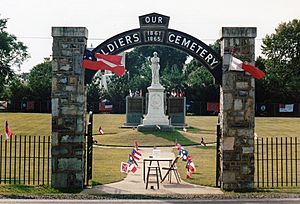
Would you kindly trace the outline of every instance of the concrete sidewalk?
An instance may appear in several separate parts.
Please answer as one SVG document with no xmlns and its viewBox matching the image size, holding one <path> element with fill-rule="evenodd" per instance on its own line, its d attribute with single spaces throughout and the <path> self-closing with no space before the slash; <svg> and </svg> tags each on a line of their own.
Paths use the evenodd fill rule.
<svg viewBox="0 0 300 204">
<path fill-rule="evenodd" d="M 91 189 L 85 189 L 83 193 L 92 194 L 97 194 L 97 192 L 103 192 L 111 194 L 224 194 L 219 188 L 216 188 L 191 184 L 182 181 L 178 184 L 173 173 L 172 184 L 166 179 L 162 184 L 161 182 L 158 190 L 156 184 L 157 183 L 149 183 L 148 189 L 145 188 L 146 184 L 143 181 L 143 163 L 142 158 L 138 163 L 138 170 L 134 173 L 130 172 L 124 180 L 119 182 L 108 184 L 96 186 Z M 172 147 L 165 147 L 161 148 L 156 148 L 160 150 L 160 157 L 167 158 L 176 158 L 172 151 Z M 152 154 L 153 148 L 141 148 L 140 150 L 143 158 L 147 158 Z M 168 167 L 168 162 L 161 162 L 161 167 Z M 162 175 L 163 177 L 167 171 L 162 171 Z M 151 188 L 153 185 L 154 189 Z"/>
</svg>

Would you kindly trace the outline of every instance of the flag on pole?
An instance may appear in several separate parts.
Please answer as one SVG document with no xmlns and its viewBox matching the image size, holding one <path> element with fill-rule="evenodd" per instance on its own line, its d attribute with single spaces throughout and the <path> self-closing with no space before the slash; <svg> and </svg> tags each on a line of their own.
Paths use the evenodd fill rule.
<svg viewBox="0 0 300 204">
<path fill-rule="evenodd" d="M 161 127 L 157 124 L 156 123 L 156 128 L 159 130 L 161 130 Z"/>
<path fill-rule="evenodd" d="M 204 146 L 206 146 L 206 141 L 205 143 L 204 138 L 201 138 L 201 140 L 200 144 Z"/>
<path fill-rule="evenodd" d="M 6 133 L 6 139 L 11 139 L 13 134 L 11 130 L 8 125 L 8 122 L 6 121 L 5 129 Z"/>
<path fill-rule="evenodd" d="M 187 179 L 192 178 L 192 172 L 188 171 L 187 172 L 187 178 L 189 178 Z"/>
<path fill-rule="evenodd" d="M 187 168 L 187 178 L 192 178 L 192 173 L 196 172 L 196 168 L 194 162 L 193 164 L 192 158 L 193 157 L 189 156 L 187 158 L 186 170 Z"/>
<path fill-rule="evenodd" d="M 134 148 L 133 149 L 131 154 L 132 156 L 135 160 L 140 160 L 142 158 L 142 154 L 137 150 Z"/>
<path fill-rule="evenodd" d="M 133 97 L 133 94 L 130 88 L 129 91 L 129 96 L 132 97 Z"/>
<path fill-rule="evenodd" d="M 142 94 L 142 90 L 141 88 L 139 93 L 140 97 L 144 96 Z"/>
<path fill-rule="evenodd" d="M 123 162 L 121 162 L 121 164 L 120 171 L 124 173 L 128 173 L 129 169 L 129 163 Z"/>
<path fill-rule="evenodd" d="M 179 151 L 179 156 L 182 160 L 183 161 L 187 161 L 188 154 L 188 150 L 182 149 L 180 150 Z"/>
<path fill-rule="evenodd" d="M 284 113 L 290 112 L 290 113 L 294 111 L 294 104 L 279 104 L 279 112 L 281 113 L 286 112 Z"/>
<path fill-rule="evenodd" d="M 6 101 L 0 101 L 0 110 L 6 110 L 8 106 L 8 102 Z"/>
<path fill-rule="evenodd" d="M 104 132 L 101 126 L 100 125 L 99 130 L 100 135 L 104 135 Z"/>
<path fill-rule="evenodd" d="M 125 67 L 126 66 L 122 65 L 122 56 L 114 55 L 106 55 L 98 53 L 93 54 L 91 51 L 87 50 L 85 50 L 84 56 L 82 64 L 82 67 L 86 69 L 95 70 L 109 70 L 116 74 L 117 76 L 121 76 L 125 74 Z"/>
<path fill-rule="evenodd" d="M 129 154 L 128 163 L 133 163 L 137 166 L 138 166 L 137 163 L 134 158 L 132 154 Z"/>
<path fill-rule="evenodd" d="M 134 163 L 130 163 L 132 164 L 129 164 L 129 169 L 127 169 L 133 173 L 135 173 L 137 170 L 137 168 L 135 164 Z"/>
<path fill-rule="evenodd" d="M 181 150 L 182 146 L 178 143 L 177 144 L 176 142 L 175 147 L 177 150 Z"/>
<path fill-rule="evenodd" d="M 193 173 L 196 172 L 196 168 L 195 165 L 192 160 L 189 160 L 187 163 L 188 172 L 189 171 Z"/>
<path fill-rule="evenodd" d="M 265 75 L 265 73 L 258 68 L 250 64 L 243 62 L 240 60 L 232 56 L 231 58 L 230 67 L 229 65 L 229 70 L 236 71 L 245 71 L 251 74 L 254 78 L 259 79 L 263 78 Z"/>
<path fill-rule="evenodd" d="M 207 102 L 207 111 L 211 111 L 218 112 L 220 111 L 220 103 L 214 102 Z"/>
</svg>

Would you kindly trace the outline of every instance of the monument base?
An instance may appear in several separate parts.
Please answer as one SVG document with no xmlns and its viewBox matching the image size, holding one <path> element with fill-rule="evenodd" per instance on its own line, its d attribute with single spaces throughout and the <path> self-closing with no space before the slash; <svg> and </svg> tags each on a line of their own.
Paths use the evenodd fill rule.
<svg viewBox="0 0 300 204">
<path fill-rule="evenodd" d="M 174 131 L 174 127 L 170 125 L 138 125 L 137 128 L 138 131 L 143 132 L 161 131 L 164 132 L 170 132 Z"/>
</svg>

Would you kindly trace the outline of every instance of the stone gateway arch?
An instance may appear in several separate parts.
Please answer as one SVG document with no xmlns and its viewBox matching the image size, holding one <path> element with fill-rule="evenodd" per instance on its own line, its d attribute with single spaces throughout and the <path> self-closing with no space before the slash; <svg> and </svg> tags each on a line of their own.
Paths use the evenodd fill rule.
<svg viewBox="0 0 300 204">
<path fill-rule="evenodd" d="M 250 62 L 254 62 L 254 51 L 256 32 L 256 27 L 222 27 L 221 32 L 221 56 L 213 51 L 209 46 L 196 38 L 183 32 L 168 28 L 170 18 L 161 14 L 151 13 L 139 17 L 140 28 L 127 31 L 116 35 L 97 46 L 92 52 L 106 54 L 117 54 L 125 50 L 138 46 L 154 44 L 168 46 L 184 51 L 198 60 L 208 69 L 215 79 L 215 83 L 220 85 L 220 109 L 219 121 L 221 128 L 218 168 L 219 175 L 217 180 L 223 190 L 246 190 L 254 188 L 254 109 L 255 102 L 254 98 L 255 83 L 254 78 L 244 72 L 229 71 L 230 55 L 232 54 Z M 96 71 L 82 69 L 81 64 L 88 37 L 88 30 L 83 27 L 52 27 L 53 47 L 53 55 L 52 68 L 53 72 L 52 87 L 52 186 L 59 189 L 80 189 L 84 188 L 85 164 L 85 129 L 86 121 L 86 84 L 90 82 Z"/>
</svg>

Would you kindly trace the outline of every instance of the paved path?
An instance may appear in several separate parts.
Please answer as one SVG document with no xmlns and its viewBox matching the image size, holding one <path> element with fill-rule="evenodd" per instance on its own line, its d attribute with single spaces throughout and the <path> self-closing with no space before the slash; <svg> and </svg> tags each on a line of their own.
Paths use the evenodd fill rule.
<svg viewBox="0 0 300 204">
<path fill-rule="evenodd" d="M 93 194 L 97 194 L 97 192 L 105 192 L 111 194 L 223 194 L 223 192 L 218 188 L 209 187 L 205 186 L 201 186 L 187 183 L 183 181 L 181 183 L 177 184 L 176 180 L 173 173 L 172 184 L 167 179 L 162 183 L 160 183 L 160 189 L 156 189 L 156 183 L 149 183 L 148 189 L 145 189 L 145 184 L 143 181 L 143 163 L 141 159 L 138 163 L 138 170 L 134 173 L 130 172 L 125 179 L 119 182 L 103 185 L 96 186 L 91 189 L 85 189 L 83 193 Z M 162 147 L 157 149 L 161 150 L 160 153 L 160 157 L 167 158 L 171 157 L 172 158 L 176 158 L 172 151 L 172 147 Z M 148 158 L 152 153 L 153 148 L 141 148 L 140 150 L 142 154 L 143 158 Z M 168 166 L 168 162 L 161 162 L 161 166 Z M 166 172 L 167 171 L 162 171 L 162 177 Z M 154 189 L 151 189 L 151 185 L 153 185 Z"/>
</svg>

